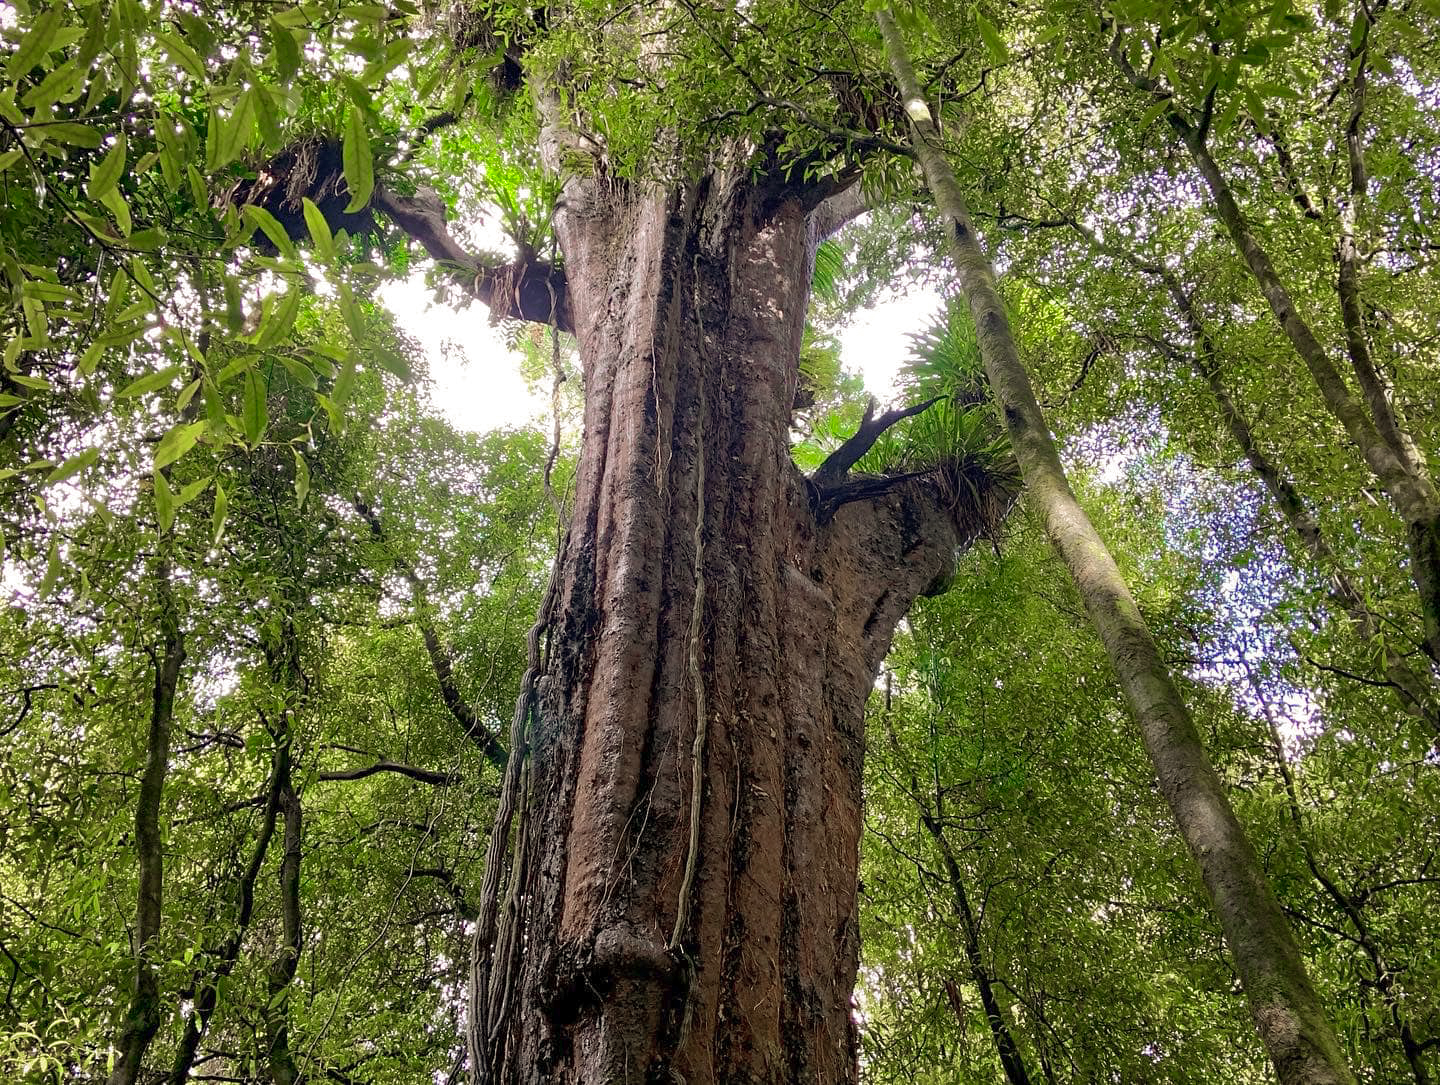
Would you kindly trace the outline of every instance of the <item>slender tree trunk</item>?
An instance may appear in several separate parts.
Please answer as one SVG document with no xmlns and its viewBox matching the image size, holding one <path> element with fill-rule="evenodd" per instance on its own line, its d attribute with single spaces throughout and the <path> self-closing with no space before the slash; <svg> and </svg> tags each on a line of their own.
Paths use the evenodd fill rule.
<svg viewBox="0 0 1440 1085">
<path fill-rule="evenodd" d="M 279 799 L 283 817 L 282 855 L 278 878 L 279 882 L 283 937 L 280 951 L 270 964 L 267 979 L 268 1002 L 265 1012 L 266 1054 L 269 1073 L 274 1085 L 296 1085 L 299 1075 L 289 1040 L 289 1002 L 303 944 L 301 917 L 300 875 L 303 820 L 301 802 L 289 774 L 288 765 L 280 787 Z"/>
<path fill-rule="evenodd" d="M 757 182 L 738 161 L 670 189 L 571 180 L 558 226 L 585 374 L 586 411 L 575 503 L 555 580 L 548 656 L 540 669 L 533 717 L 521 711 L 507 780 L 520 781 L 515 846 L 503 887 L 482 904 L 471 990 L 471 1073 L 484 1082 L 844 1082 L 856 1079 L 856 1036 L 850 1001 L 859 956 L 856 905 L 864 705 L 896 624 L 915 596 L 942 577 L 976 528 L 928 479 L 875 488 L 873 497 L 825 508 L 789 459 L 788 437 L 815 237 L 814 204 L 780 183 Z"/>
<path fill-rule="evenodd" d="M 186 1085 L 202 1040 L 218 1005 L 220 981 L 230 976 L 239 958 L 254 910 L 254 890 L 277 823 L 282 780 L 289 778 L 289 745 L 277 746 L 272 756 L 271 778 L 266 791 L 261 823 L 249 860 L 236 886 L 236 911 L 232 926 L 224 941 L 218 947 L 202 956 L 202 966 L 193 976 L 186 995 L 194 1001 L 192 1010 L 186 1020 L 167 1081 L 169 1085 Z"/>
<path fill-rule="evenodd" d="M 970 978 L 977 988 L 996 1052 L 1009 1085 L 1031 1085 L 1023 1054 L 1016 1043 L 995 991 L 995 982 L 984 958 L 979 921 L 971 906 L 962 871 L 945 831 L 943 794 L 937 774 L 934 786 L 934 811 L 921 793 L 917 778 L 912 771 L 910 775 L 909 799 L 916 804 L 920 819 L 940 854 L 957 916 L 959 920 Z M 890 721 L 891 694 L 890 676 L 887 672 L 886 680 L 884 721 L 887 740 L 898 758 L 902 749 Z M 963 1029 L 965 1022 L 960 992 L 946 980 L 947 994 Z"/>
<path fill-rule="evenodd" d="M 1246 674 L 1268 725 L 1274 762 L 1284 788 L 1289 817 L 1307 867 L 1318 885 L 1350 924 L 1352 931 L 1350 939 L 1364 954 L 1371 966 L 1371 980 L 1361 982 L 1362 1001 L 1366 997 L 1365 987 L 1369 986 L 1379 994 L 1404 1057 L 1409 1066 L 1416 1085 L 1431 1085 L 1431 1077 L 1424 1059 L 1424 1047 L 1417 1039 L 1395 982 L 1395 975 L 1372 931 L 1363 910 L 1364 902 L 1347 892 L 1321 867 L 1313 841 L 1305 825 L 1297 784 L 1286 753 L 1280 729 L 1269 701 L 1257 678 L 1247 663 Z"/>
<path fill-rule="evenodd" d="M 1119 256 L 1143 273 L 1157 278 L 1165 285 L 1193 343 L 1191 352 L 1182 352 L 1160 339 L 1154 343 L 1169 356 L 1192 366 L 1209 387 L 1225 427 L 1274 502 L 1284 522 L 1295 532 L 1306 552 L 1331 582 L 1330 597 L 1341 607 L 1362 640 L 1369 643 L 1381 632 L 1380 622 L 1288 476 L 1260 446 L 1246 416 L 1225 385 L 1219 353 L 1186 288 L 1170 268 L 1144 260 L 1131 251 L 1103 242 L 1082 223 L 1072 220 L 1069 224 L 1097 250 Z M 1387 637 L 1382 650 L 1383 672 L 1404 709 L 1440 735 L 1440 674 L 1432 670 L 1417 671 Z"/>
<path fill-rule="evenodd" d="M 1355 71 L 1350 84 L 1351 108 L 1346 141 L 1352 192 L 1341 215 L 1341 235 L 1337 251 L 1340 267 L 1338 287 L 1348 352 L 1367 402 L 1358 400 L 1297 306 L 1239 205 L 1229 183 L 1208 145 L 1208 122 L 1192 120 L 1154 78 L 1137 71 L 1121 51 L 1119 37 L 1112 38 L 1111 55 L 1129 82 L 1169 106 L 1164 116 L 1190 154 L 1212 198 L 1217 217 L 1228 233 L 1280 326 L 1311 375 L 1329 412 L 1338 420 L 1393 503 L 1405 525 L 1412 578 L 1416 586 L 1427 654 L 1440 666 L 1440 491 L 1400 421 L 1370 355 L 1359 298 L 1358 259 L 1354 236 L 1357 208 L 1364 195 L 1365 173 L 1359 126 L 1365 93 L 1365 60 L 1371 15 L 1363 10 L 1357 17 L 1364 23 L 1364 35 L 1350 59 Z"/>
<path fill-rule="evenodd" d="M 985 963 L 981 944 L 979 924 L 970 904 L 961 870 L 939 820 L 924 810 L 922 820 L 941 854 L 956 910 L 961 922 L 967 962 L 972 981 L 976 984 L 987 1021 L 1008 1085 L 1030 1085 L 1031 1080 L 1021 1051 L 1015 1041 L 998 999 L 990 972 Z"/>
<path fill-rule="evenodd" d="M 1297 945 L 1254 852 L 1230 806 L 1186 708 L 1113 557 L 1071 492 L 1054 442 L 1018 353 L 990 264 L 980 247 L 955 175 L 937 145 L 933 121 L 893 17 L 883 8 L 877 14 L 888 57 L 912 125 L 914 146 L 942 218 L 960 284 L 970 306 L 991 388 L 1007 425 L 1028 492 L 1040 508 L 1053 544 L 1071 575 L 1110 658 L 1184 840 L 1198 864 L 1239 973 L 1258 1030 L 1283 1085 L 1350 1085 L 1354 1082 L 1333 1031 L 1308 980 Z"/>
<path fill-rule="evenodd" d="M 1379 622 L 1289 478 L 1259 446 L 1247 419 L 1225 386 L 1215 346 L 1194 308 L 1191 298 L 1169 269 L 1160 270 L 1196 346 L 1191 363 L 1210 389 L 1227 429 L 1278 508 L 1283 519 L 1299 537 L 1305 549 L 1331 580 L 1331 596 L 1346 613 L 1360 637 L 1368 643 L 1380 632 Z M 1417 672 L 1387 637 L 1383 649 L 1383 672 L 1405 709 L 1440 735 L 1440 708 L 1437 704 L 1433 670 L 1427 676 Z"/>
<path fill-rule="evenodd" d="M 278 883 L 282 936 L 279 951 L 269 963 L 267 974 L 267 1002 L 264 1014 L 265 1062 L 273 1085 L 296 1085 L 300 1075 L 289 1043 L 290 1000 L 303 946 L 300 881 L 302 856 L 303 808 L 293 778 L 294 751 L 297 732 L 294 719 L 305 682 L 293 609 L 279 614 L 279 633 L 265 638 L 265 651 L 272 678 L 284 701 L 271 724 L 271 735 L 276 747 L 276 798 L 283 828 Z M 300 603 L 286 600 L 290 607 L 299 607 Z"/>
<path fill-rule="evenodd" d="M 138 1079 L 146 1052 L 159 1027 L 161 1018 L 158 978 L 152 958 L 153 942 L 160 929 L 163 898 L 163 854 L 161 834 L 161 807 L 169 760 L 171 731 L 179 677 L 186 653 L 167 562 L 162 561 L 157 572 L 157 592 L 159 599 L 160 644 L 154 654 L 154 680 L 144 768 L 137 805 L 135 834 L 139 873 L 139 882 L 134 939 L 135 965 L 131 999 L 117 1045 L 120 1053 L 109 1079 L 110 1085 L 132 1085 Z"/>
</svg>

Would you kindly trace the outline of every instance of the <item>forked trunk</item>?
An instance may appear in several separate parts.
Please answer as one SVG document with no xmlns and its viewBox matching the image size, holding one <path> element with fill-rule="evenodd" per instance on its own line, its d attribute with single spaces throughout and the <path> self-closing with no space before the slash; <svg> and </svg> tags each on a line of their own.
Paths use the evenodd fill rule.
<svg viewBox="0 0 1440 1085">
<path fill-rule="evenodd" d="M 809 484 L 789 460 L 789 433 L 814 242 L 810 208 L 785 190 L 753 185 L 742 168 L 669 190 L 584 191 L 572 183 L 560 232 L 586 378 L 585 434 L 569 531 L 557 575 L 548 654 L 538 685 L 511 872 L 494 952 L 481 946 L 472 1040 L 478 1080 L 512 1082 L 846 1082 L 857 1075 L 851 997 L 857 964 L 856 901 L 864 705 L 896 624 L 916 595 L 946 574 L 970 532 L 922 480 L 877 499 L 846 504 L 828 519 L 813 512 Z"/>
</svg>

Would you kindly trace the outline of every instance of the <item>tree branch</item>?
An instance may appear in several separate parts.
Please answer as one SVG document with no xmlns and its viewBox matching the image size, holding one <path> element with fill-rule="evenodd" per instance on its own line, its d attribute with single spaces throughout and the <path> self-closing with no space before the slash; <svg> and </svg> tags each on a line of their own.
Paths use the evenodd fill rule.
<svg viewBox="0 0 1440 1085">
<path fill-rule="evenodd" d="M 945 397 L 937 396 L 920 403 L 888 411 L 876 418 L 874 414 L 876 403 L 872 397 L 857 432 L 849 438 L 818 467 L 810 479 L 812 485 L 822 494 L 839 486 L 853 466 L 870 450 L 881 435 L 900 421 L 923 412 Z"/>
<path fill-rule="evenodd" d="M 316 777 L 317 780 L 327 782 L 355 781 L 386 772 L 395 773 L 418 781 L 436 786 L 451 786 L 461 781 L 462 777 L 457 774 L 452 774 L 382 759 L 372 764 L 353 769 L 319 772 Z"/>
<path fill-rule="evenodd" d="M 493 316 L 551 324 L 568 333 L 575 331 L 564 270 L 546 262 L 524 256 L 507 264 L 490 264 L 461 247 L 448 230 L 443 207 L 437 199 L 401 196 L 380 185 L 376 187 L 371 204 L 423 247 L 432 258 L 461 274 L 467 291 L 490 308 Z"/>
<path fill-rule="evenodd" d="M 507 750 L 487 727 L 461 693 L 454 677 L 454 666 L 451 654 L 441 640 L 430 618 L 423 583 L 410 563 L 392 552 L 392 557 L 411 589 L 416 609 L 416 623 L 420 630 L 445 705 L 470 740 L 478 746 L 492 764 L 503 770 L 507 760 Z M 379 514 L 357 495 L 351 504 L 366 522 L 374 539 L 382 544 L 387 541 Z"/>
</svg>

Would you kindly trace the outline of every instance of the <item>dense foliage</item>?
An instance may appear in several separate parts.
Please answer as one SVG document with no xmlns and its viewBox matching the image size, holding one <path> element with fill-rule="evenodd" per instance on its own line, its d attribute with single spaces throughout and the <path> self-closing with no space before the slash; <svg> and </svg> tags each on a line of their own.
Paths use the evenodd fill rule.
<svg viewBox="0 0 1440 1085">
<path fill-rule="evenodd" d="M 820 247 L 793 430 L 795 462 L 811 470 L 868 416 L 861 381 L 840 369 L 837 337 L 859 307 L 922 283 L 953 295 L 939 229 L 907 156 L 905 120 L 865 4 L 688 4 L 452 4 L 0 2 L 0 339 L 0 741 L 0 1075 L 29 1082 L 101 1080 L 148 1029 L 139 1079 L 371 1083 L 459 1079 L 468 944 L 517 685 L 561 524 L 575 403 L 556 391 L 565 431 L 457 432 L 430 402 L 427 360 L 375 298 L 377 284 L 423 269 L 444 298 L 481 297 L 503 318 L 537 385 L 573 370 L 553 278 L 526 301 L 524 271 L 560 265 L 548 220 L 566 172 L 593 171 L 620 186 L 690 174 L 721 145 L 753 147 L 757 163 L 857 184 L 873 210 Z M 1440 567 L 1437 208 L 1440 179 L 1440 9 L 1432 2 L 1244 0 L 1210 6 L 1131 0 L 1100 9 L 1057 3 L 919 5 L 900 11 L 946 144 L 998 266 L 1022 350 L 1090 512 L 1123 564 L 1303 948 L 1311 975 L 1361 1081 L 1430 1083 L 1440 1070 Z M 861 1077 L 872 1082 L 1269 1081 L 1217 928 L 1079 602 L 1025 502 L 966 553 L 949 590 L 919 604 L 898 636 L 870 709 L 861 913 Z M 948 455 L 1012 480 L 965 317 L 954 304 L 915 336 L 903 396 L 946 401 L 887 432 L 861 467 L 889 474 Z M 546 168 L 536 143 L 543 108 L 570 116 L 578 139 Z"/>
</svg>

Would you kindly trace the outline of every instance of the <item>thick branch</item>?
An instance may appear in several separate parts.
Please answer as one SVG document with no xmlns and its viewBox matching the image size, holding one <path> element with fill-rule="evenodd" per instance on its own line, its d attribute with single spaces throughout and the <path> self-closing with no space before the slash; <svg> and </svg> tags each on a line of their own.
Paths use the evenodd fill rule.
<svg viewBox="0 0 1440 1085">
<path fill-rule="evenodd" d="M 816 243 L 830 238 L 846 225 L 871 209 L 870 203 L 857 180 L 821 202 L 811 214 Z"/>
<path fill-rule="evenodd" d="M 378 185 L 371 203 L 424 248 L 431 257 L 463 275 L 467 291 L 490 308 L 494 318 L 511 318 L 554 325 L 566 333 L 575 331 L 564 270 L 541 260 L 522 258 L 504 265 L 491 265 L 461 247 L 448 230 L 442 205 L 436 200 L 402 196 Z"/>
<path fill-rule="evenodd" d="M 822 495 L 840 485 L 854 465 L 868 452 L 883 433 L 905 419 L 921 413 L 941 400 L 944 396 L 937 396 L 920 403 L 888 411 L 876 418 L 874 414 L 876 403 L 871 399 L 858 430 L 822 463 L 812 475 L 810 481 Z"/>
</svg>

